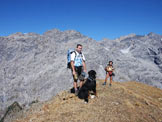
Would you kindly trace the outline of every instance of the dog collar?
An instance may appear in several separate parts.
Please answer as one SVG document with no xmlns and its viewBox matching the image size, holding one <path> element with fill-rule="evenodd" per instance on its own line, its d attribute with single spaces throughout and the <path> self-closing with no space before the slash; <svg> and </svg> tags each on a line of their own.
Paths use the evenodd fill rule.
<svg viewBox="0 0 162 122">
<path fill-rule="evenodd" d="M 89 77 L 87 78 L 91 81 L 92 81 L 94 80 Z"/>
</svg>

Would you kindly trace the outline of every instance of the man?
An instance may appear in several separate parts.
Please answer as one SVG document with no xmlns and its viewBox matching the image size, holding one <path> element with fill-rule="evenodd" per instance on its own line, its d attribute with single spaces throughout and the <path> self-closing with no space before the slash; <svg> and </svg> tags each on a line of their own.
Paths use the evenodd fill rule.
<svg viewBox="0 0 162 122">
<path fill-rule="evenodd" d="M 80 81 L 80 88 L 81 88 L 83 84 L 84 78 L 82 75 L 85 73 L 86 73 L 86 69 L 85 58 L 82 52 L 82 46 L 81 44 L 77 44 L 76 51 L 71 54 L 71 65 L 72 73 L 74 81 L 73 85 L 74 85 L 75 92 L 76 96 L 78 93 L 77 84 L 78 78 Z"/>
</svg>

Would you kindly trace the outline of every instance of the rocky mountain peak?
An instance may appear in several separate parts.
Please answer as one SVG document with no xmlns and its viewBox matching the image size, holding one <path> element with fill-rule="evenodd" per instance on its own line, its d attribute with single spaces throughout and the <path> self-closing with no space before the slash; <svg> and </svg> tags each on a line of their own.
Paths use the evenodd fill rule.
<svg viewBox="0 0 162 122">
<path fill-rule="evenodd" d="M 39 36 L 41 35 L 33 32 L 28 32 L 30 33 L 26 33 L 23 35 L 28 36 Z"/>
<path fill-rule="evenodd" d="M 152 37 L 150 36 L 155 36 L 159 35 L 153 32 L 151 32 L 146 35 Z"/>
<path fill-rule="evenodd" d="M 137 35 L 133 33 L 130 34 L 125 36 L 122 36 L 114 40 L 120 41 L 123 40 L 127 38 L 135 37 Z"/>
<path fill-rule="evenodd" d="M 107 38 L 103 38 L 102 41 L 113 41 Z"/>
<path fill-rule="evenodd" d="M 24 36 L 25 35 L 21 32 L 16 32 L 16 33 L 9 35 L 8 38 L 16 38 L 14 39 L 19 38 L 20 38 Z"/>
<path fill-rule="evenodd" d="M 53 29 L 49 30 L 44 33 L 43 34 L 43 35 L 48 36 L 56 35 L 57 34 L 61 34 L 62 32 L 60 30 L 56 29 Z"/>
<path fill-rule="evenodd" d="M 75 30 L 67 30 L 65 31 L 64 32 L 64 33 L 72 35 L 79 34 L 77 35 L 81 35 L 81 33 Z"/>
</svg>

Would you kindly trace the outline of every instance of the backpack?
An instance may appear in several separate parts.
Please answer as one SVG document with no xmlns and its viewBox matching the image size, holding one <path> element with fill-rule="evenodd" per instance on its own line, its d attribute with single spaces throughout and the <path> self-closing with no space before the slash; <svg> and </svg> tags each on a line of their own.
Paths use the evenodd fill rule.
<svg viewBox="0 0 162 122">
<path fill-rule="evenodd" d="M 75 52 L 75 56 L 76 58 L 76 53 L 74 49 L 68 49 L 67 56 L 67 68 L 71 69 L 71 55 L 74 51 Z"/>
</svg>

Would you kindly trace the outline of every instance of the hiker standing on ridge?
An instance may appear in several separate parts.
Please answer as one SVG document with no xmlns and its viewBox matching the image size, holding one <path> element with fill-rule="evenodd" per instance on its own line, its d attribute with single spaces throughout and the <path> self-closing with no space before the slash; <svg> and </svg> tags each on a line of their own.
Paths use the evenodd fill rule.
<svg viewBox="0 0 162 122">
<path fill-rule="evenodd" d="M 113 63 L 112 61 L 109 61 L 108 65 L 105 67 L 106 75 L 105 81 L 104 81 L 103 85 L 106 85 L 107 80 L 110 76 L 110 81 L 109 85 L 111 88 L 112 82 L 112 76 L 114 76 L 113 70 L 114 72 Z"/>
<path fill-rule="evenodd" d="M 77 44 L 76 50 L 71 54 L 71 68 L 74 81 L 73 86 L 74 84 L 75 94 L 76 96 L 78 93 L 77 84 L 78 78 L 80 81 L 80 85 L 79 87 L 81 88 L 83 84 L 84 80 L 83 73 L 85 76 L 86 71 L 87 73 L 86 69 L 85 58 L 82 52 L 82 46 L 81 44 Z"/>
</svg>

